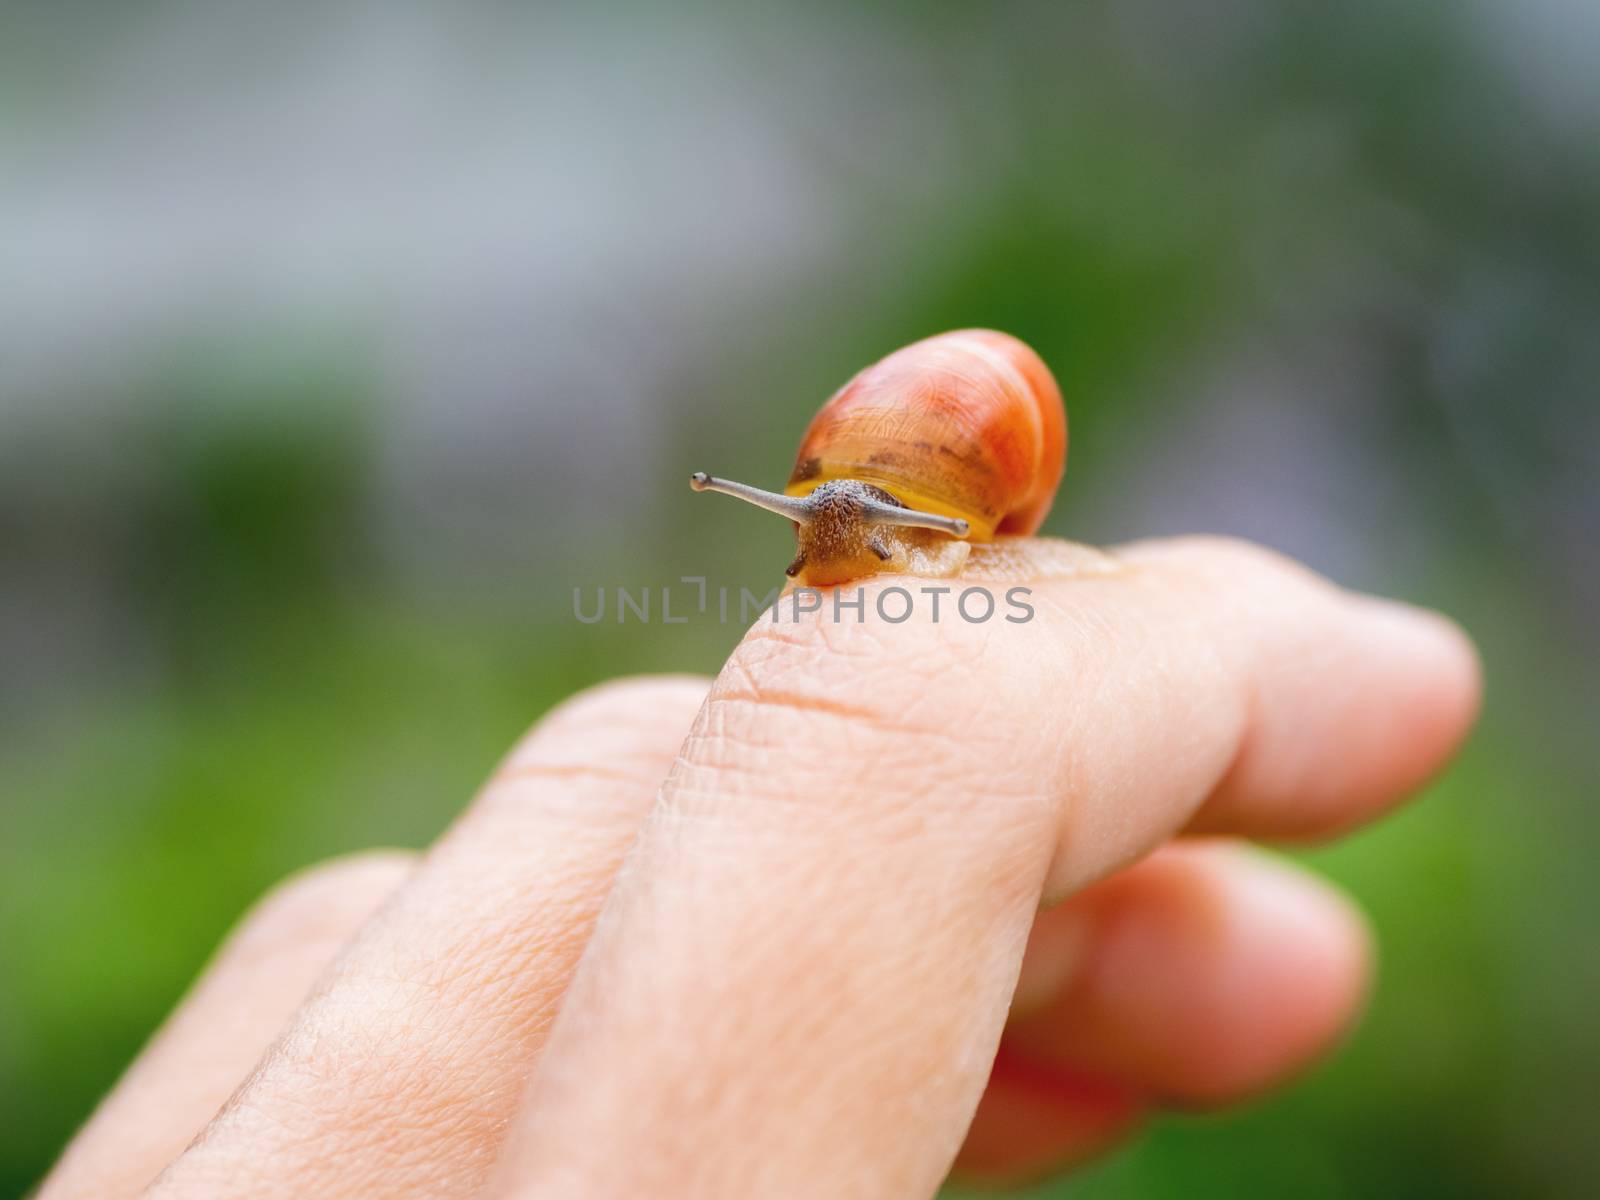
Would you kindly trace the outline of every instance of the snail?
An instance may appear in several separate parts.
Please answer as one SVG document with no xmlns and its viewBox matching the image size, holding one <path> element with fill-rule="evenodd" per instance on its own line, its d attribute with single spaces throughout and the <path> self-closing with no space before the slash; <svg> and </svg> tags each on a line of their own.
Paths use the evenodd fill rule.
<svg viewBox="0 0 1600 1200">
<path fill-rule="evenodd" d="M 797 526 L 798 552 L 785 573 L 802 585 L 821 587 L 885 571 L 946 577 L 960 572 L 975 544 L 1034 533 L 1047 514 L 1065 466 L 1068 425 L 1059 387 L 1038 354 L 1016 338 L 995 331 L 974 329 L 940 334 L 906 346 L 857 374 L 822 406 L 805 433 L 785 492 L 780 494 L 698 472 L 691 477 L 691 488 L 731 495 L 788 518 Z"/>
</svg>

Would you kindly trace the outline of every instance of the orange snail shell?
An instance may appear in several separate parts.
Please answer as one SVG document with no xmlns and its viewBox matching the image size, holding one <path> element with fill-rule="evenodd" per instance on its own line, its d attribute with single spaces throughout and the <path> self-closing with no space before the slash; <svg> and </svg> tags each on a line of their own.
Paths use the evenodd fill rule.
<svg viewBox="0 0 1600 1200">
<path fill-rule="evenodd" d="M 785 493 L 801 497 L 836 479 L 856 479 L 887 490 L 909 508 L 967 519 L 972 542 L 988 541 L 997 535 L 1025 535 L 1035 531 L 1049 511 L 1066 462 L 1067 422 L 1060 391 L 1049 369 L 1034 351 L 1016 338 L 992 330 L 974 329 L 945 333 L 908 345 L 860 372 L 821 408 L 804 435 Z"/>
</svg>

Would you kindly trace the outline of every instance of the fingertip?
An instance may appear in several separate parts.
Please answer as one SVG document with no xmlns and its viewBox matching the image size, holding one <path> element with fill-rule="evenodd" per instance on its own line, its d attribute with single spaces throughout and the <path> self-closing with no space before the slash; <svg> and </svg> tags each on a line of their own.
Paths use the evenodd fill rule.
<svg viewBox="0 0 1600 1200">
<path fill-rule="evenodd" d="M 1287 830 L 1289 839 L 1324 838 L 1368 821 L 1417 791 L 1444 770 L 1466 740 L 1480 709 L 1483 688 L 1480 658 L 1473 642 L 1456 622 L 1437 612 L 1394 600 L 1357 596 L 1351 598 L 1360 619 L 1369 673 L 1348 698 L 1346 777 L 1343 797 L 1334 792 L 1319 799 L 1314 787 L 1304 789 L 1305 828 Z M 1329 776 L 1337 787 L 1339 776 Z"/>
<path fill-rule="evenodd" d="M 1467 738 L 1482 700 L 1481 666 L 1474 643 L 1456 623 L 1438 613 L 1396 601 L 1349 593 L 1333 593 L 1306 624 L 1321 629 L 1315 639 L 1303 635 L 1299 646 L 1266 654 L 1256 666 L 1248 731 L 1230 769 L 1185 828 L 1192 834 L 1237 834 L 1286 842 L 1321 840 L 1370 821 L 1423 786 L 1443 769 Z"/>
<path fill-rule="evenodd" d="M 1173 1057 L 1159 1091 L 1171 1102 L 1203 1109 L 1238 1102 L 1278 1085 L 1330 1051 L 1362 1012 L 1370 983 L 1373 939 L 1365 916 L 1338 887 L 1290 863 L 1252 848 L 1226 844 L 1201 850 L 1210 860 L 1208 887 L 1215 888 L 1226 929 L 1214 957 L 1211 976 L 1198 979 L 1186 1002 L 1192 1036 Z"/>
<path fill-rule="evenodd" d="M 1283 1082 L 1332 1050 L 1361 1015 L 1371 984 L 1374 939 L 1366 916 L 1342 890 L 1318 876 L 1254 848 L 1231 845 L 1208 849 L 1227 876 L 1225 902 L 1230 932 L 1209 997 L 1195 1011 L 1210 1033 L 1196 1039 L 1194 1056 L 1168 1083 L 1164 1093 L 1174 1102 L 1201 1107 L 1235 1103 Z"/>
<path fill-rule="evenodd" d="M 1442 613 L 1395 600 L 1357 596 L 1357 605 L 1365 611 L 1367 620 L 1387 633 L 1389 644 L 1404 663 L 1414 683 L 1410 713 L 1419 742 L 1419 767 L 1424 775 L 1432 773 L 1460 747 L 1478 717 L 1483 697 L 1483 666 L 1476 644 L 1459 624 Z"/>
<path fill-rule="evenodd" d="M 1255 1095 L 1306 1066 L 1334 1045 L 1362 1008 L 1371 976 L 1371 938 L 1364 916 L 1338 889 L 1290 864 L 1233 844 L 1185 843 L 1171 846 L 1085 895 L 1095 914 L 1093 942 L 1076 977 L 1053 1005 L 1016 1022 L 1010 1035 L 1023 1052 L 1055 1065 L 1104 1074 L 1177 1105 L 1205 1108 Z"/>
<path fill-rule="evenodd" d="M 261 897 L 240 920 L 225 944 L 225 953 L 255 959 L 284 949 L 294 953 L 302 944 L 346 937 L 405 881 L 414 869 L 419 856 L 411 850 L 376 849 L 350 854 L 305 867 L 284 878 Z"/>
</svg>

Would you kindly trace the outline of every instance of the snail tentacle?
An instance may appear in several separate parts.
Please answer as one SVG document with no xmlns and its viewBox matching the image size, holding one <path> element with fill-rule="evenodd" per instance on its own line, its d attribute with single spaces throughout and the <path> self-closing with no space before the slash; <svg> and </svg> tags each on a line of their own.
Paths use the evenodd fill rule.
<svg viewBox="0 0 1600 1200">
<path fill-rule="evenodd" d="M 862 500 L 861 505 L 861 518 L 865 523 L 927 529 L 943 532 L 957 538 L 966 538 L 970 532 L 970 524 L 964 519 L 945 516 L 870 500 Z"/>
<path fill-rule="evenodd" d="M 716 478 L 704 472 L 695 472 L 689 482 L 694 491 L 710 491 L 732 496 L 802 524 L 807 523 L 814 518 L 813 508 L 805 500 L 772 492 L 739 482 Z"/>
</svg>

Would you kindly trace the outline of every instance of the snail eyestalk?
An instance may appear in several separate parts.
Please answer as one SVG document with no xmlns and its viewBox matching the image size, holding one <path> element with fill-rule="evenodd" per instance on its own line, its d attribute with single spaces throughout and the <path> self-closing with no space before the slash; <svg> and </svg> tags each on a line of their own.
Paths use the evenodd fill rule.
<svg viewBox="0 0 1600 1200">
<path fill-rule="evenodd" d="M 734 481 L 721 479 L 701 471 L 691 475 L 690 484 L 693 491 L 710 491 L 732 496 L 801 524 L 807 524 L 817 519 L 820 496 L 816 493 L 804 498 L 788 496 Z M 911 509 L 855 493 L 850 499 L 864 524 L 926 529 L 945 533 L 959 539 L 969 536 L 970 526 L 966 520 Z"/>
<path fill-rule="evenodd" d="M 867 524 L 927 529 L 942 532 L 959 539 L 966 538 L 970 532 L 969 522 L 964 519 L 944 516 L 872 501 L 867 501 L 862 504 L 861 518 Z"/>
<path fill-rule="evenodd" d="M 785 573 L 805 586 L 820 587 L 889 570 L 932 575 L 953 575 L 969 552 L 970 523 L 963 519 L 904 507 L 893 494 L 873 484 L 852 478 L 833 479 L 802 496 L 784 495 L 695 472 L 690 481 L 693 491 L 719 491 L 790 519 L 796 526 L 797 553 Z"/>
<path fill-rule="evenodd" d="M 701 471 L 691 475 L 690 486 L 695 491 L 711 491 L 735 497 L 801 524 L 809 523 L 814 517 L 813 507 L 804 500 L 768 491 L 738 482 L 719 479 Z"/>
</svg>

